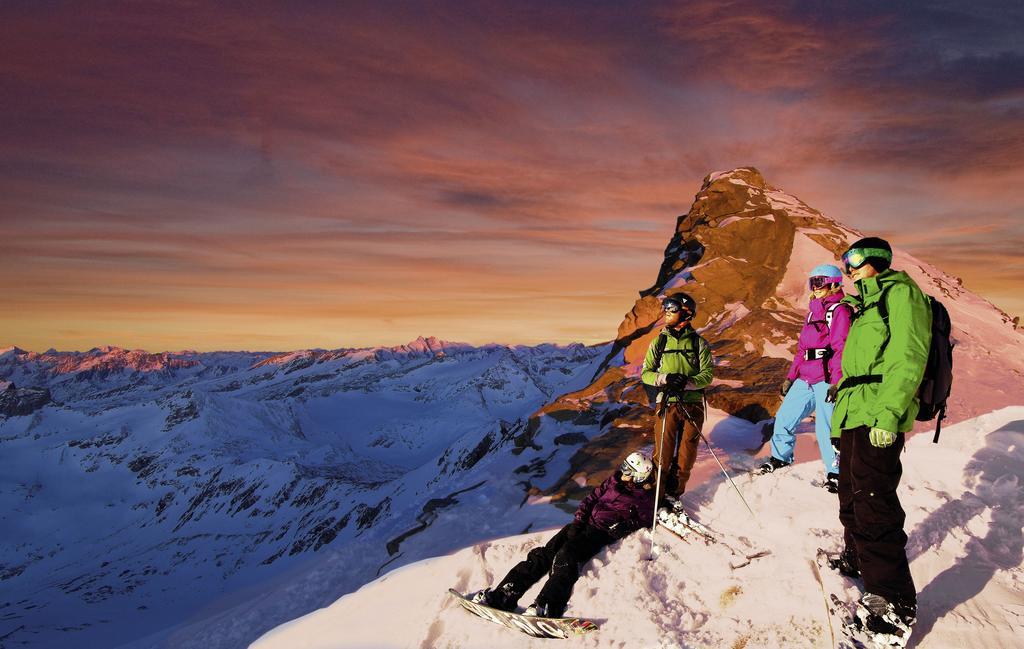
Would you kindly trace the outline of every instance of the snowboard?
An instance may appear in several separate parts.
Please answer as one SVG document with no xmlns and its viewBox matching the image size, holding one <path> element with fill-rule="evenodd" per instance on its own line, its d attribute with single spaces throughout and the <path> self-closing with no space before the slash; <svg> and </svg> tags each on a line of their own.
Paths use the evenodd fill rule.
<svg viewBox="0 0 1024 649">
<path fill-rule="evenodd" d="M 497 609 L 470 601 L 467 597 L 454 589 L 449 588 L 448 593 L 457 598 L 461 606 L 467 611 L 484 619 L 521 632 L 533 637 L 544 638 L 566 639 L 598 630 L 598 624 L 591 620 L 573 617 L 551 618 L 529 616 Z"/>
<path fill-rule="evenodd" d="M 738 548 L 726 541 L 706 526 L 683 513 L 672 512 L 666 508 L 659 508 L 657 516 L 658 525 L 668 530 L 680 538 L 688 542 L 692 540 L 702 540 L 706 545 L 718 544 L 727 549 L 733 556 L 735 560 L 730 561 L 730 568 L 736 569 L 749 565 L 752 560 L 771 554 L 770 550 L 759 550 L 752 547 L 744 539 L 740 539 L 740 545 L 745 547 Z"/>
</svg>

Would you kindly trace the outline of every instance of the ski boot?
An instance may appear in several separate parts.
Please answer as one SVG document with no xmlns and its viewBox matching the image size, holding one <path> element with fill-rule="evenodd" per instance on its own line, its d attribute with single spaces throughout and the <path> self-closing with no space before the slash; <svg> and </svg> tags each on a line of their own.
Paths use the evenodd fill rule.
<svg viewBox="0 0 1024 649">
<path fill-rule="evenodd" d="M 838 481 L 838 477 L 839 477 L 837 473 L 828 473 L 824 482 L 823 487 L 830 493 L 834 494 L 838 494 L 839 488 Z"/>
<path fill-rule="evenodd" d="M 861 576 L 857 559 L 854 553 L 848 549 L 837 555 L 831 556 L 827 559 L 828 567 L 846 577 L 853 579 L 859 579 Z"/>
<path fill-rule="evenodd" d="M 768 460 L 757 468 L 757 473 L 762 474 L 762 475 L 774 472 L 778 469 L 789 466 L 792 462 L 786 462 L 779 460 L 773 456 L 769 456 Z"/>
<path fill-rule="evenodd" d="M 471 602 L 496 609 L 511 612 L 515 611 L 517 598 L 511 601 L 513 595 L 511 584 L 507 584 L 502 588 L 495 590 L 488 588 L 469 594 L 466 596 Z"/>
<path fill-rule="evenodd" d="M 884 597 L 871 593 L 865 593 L 857 603 L 855 616 L 848 624 L 849 630 L 870 641 L 875 647 L 882 648 L 894 647 L 901 648 L 906 646 L 910 636 L 912 628 L 916 621 L 916 604 L 899 602 L 895 603 L 887 601 Z"/>
<path fill-rule="evenodd" d="M 536 601 L 527 607 L 523 614 L 525 616 L 551 618 L 560 618 L 564 613 L 564 607 L 560 609 L 559 608 L 548 604 Z"/>
</svg>

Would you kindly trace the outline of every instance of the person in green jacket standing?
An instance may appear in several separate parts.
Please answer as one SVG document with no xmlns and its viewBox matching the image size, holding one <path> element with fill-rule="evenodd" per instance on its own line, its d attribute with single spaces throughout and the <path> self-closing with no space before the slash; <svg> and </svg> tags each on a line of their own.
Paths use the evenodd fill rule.
<svg viewBox="0 0 1024 649">
<path fill-rule="evenodd" d="M 642 379 L 644 383 L 659 389 L 658 404 L 659 423 L 655 431 L 653 460 L 655 465 L 666 476 L 656 502 L 661 506 L 676 506 L 680 495 L 684 492 L 694 464 L 705 416 L 703 390 L 711 383 L 713 375 L 713 361 L 709 344 L 690 325 L 696 313 L 696 302 L 686 293 L 677 293 L 664 299 L 662 304 L 665 327 L 650 344 L 643 364 Z"/>
<path fill-rule="evenodd" d="M 833 437 L 839 436 L 839 517 L 844 529 L 845 550 L 832 566 L 848 576 L 862 575 L 866 591 L 858 605 L 858 621 L 872 633 L 885 635 L 899 646 L 904 646 L 916 617 L 916 593 L 906 554 L 905 514 L 896 492 L 902 473 L 900 454 L 920 406 L 916 395 L 926 367 L 931 339 L 931 308 L 928 298 L 905 272 L 892 270 L 892 248 L 886 240 L 870 236 L 853 243 L 843 256 L 846 271 L 854 282 L 858 295 L 845 298 L 857 310 L 842 356 L 843 382 L 839 385 L 832 422 Z"/>
</svg>

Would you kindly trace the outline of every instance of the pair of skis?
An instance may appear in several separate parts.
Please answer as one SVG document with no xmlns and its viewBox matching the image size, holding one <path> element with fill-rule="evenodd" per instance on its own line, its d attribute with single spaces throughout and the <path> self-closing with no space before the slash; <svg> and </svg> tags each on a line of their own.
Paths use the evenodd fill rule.
<svg viewBox="0 0 1024 649">
<path fill-rule="evenodd" d="M 739 548 L 734 544 L 724 540 L 721 535 L 714 532 L 706 526 L 696 521 L 683 512 L 670 511 L 666 508 L 660 508 L 657 513 L 657 524 L 666 529 L 685 541 L 700 540 L 709 545 L 716 544 L 726 549 L 734 556 L 729 565 L 733 570 L 749 565 L 752 560 L 769 555 L 770 550 L 752 548 L 744 538 L 739 538 Z"/>
</svg>

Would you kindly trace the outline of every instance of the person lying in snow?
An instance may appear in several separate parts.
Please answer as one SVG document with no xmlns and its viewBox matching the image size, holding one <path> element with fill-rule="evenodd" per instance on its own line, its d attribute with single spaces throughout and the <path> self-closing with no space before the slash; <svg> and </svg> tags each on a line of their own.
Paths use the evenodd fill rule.
<svg viewBox="0 0 1024 649">
<path fill-rule="evenodd" d="M 551 574 L 535 600 L 525 611 L 525 615 L 544 617 L 562 617 L 574 585 L 587 562 L 606 546 L 649 524 L 654 516 L 653 463 L 646 455 L 635 451 L 627 457 L 618 471 L 604 481 L 580 503 L 573 521 L 565 526 L 545 545 L 531 550 L 525 559 L 512 568 L 495 589 L 488 588 L 468 595 L 471 601 L 505 611 L 515 611 L 521 596 L 546 574 Z"/>
</svg>

